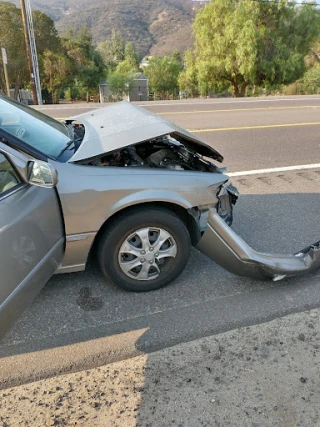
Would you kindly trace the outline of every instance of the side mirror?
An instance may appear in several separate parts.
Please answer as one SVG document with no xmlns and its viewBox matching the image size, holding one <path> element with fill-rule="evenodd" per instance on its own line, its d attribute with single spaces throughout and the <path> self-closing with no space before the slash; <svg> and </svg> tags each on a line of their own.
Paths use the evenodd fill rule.
<svg viewBox="0 0 320 427">
<path fill-rule="evenodd" d="M 57 172 L 54 167 L 50 164 L 42 161 L 37 160 L 29 162 L 28 169 L 29 173 L 28 174 L 28 182 L 32 185 L 38 186 L 46 188 L 54 188 L 57 184 L 58 181 Z"/>
</svg>

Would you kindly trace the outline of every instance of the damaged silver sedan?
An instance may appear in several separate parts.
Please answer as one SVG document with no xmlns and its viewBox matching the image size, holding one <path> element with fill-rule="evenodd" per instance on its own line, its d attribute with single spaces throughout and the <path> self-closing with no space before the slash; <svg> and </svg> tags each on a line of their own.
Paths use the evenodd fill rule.
<svg viewBox="0 0 320 427">
<path fill-rule="evenodd" d="M 238 196 L 237 190 L 228 181 L 228 176 L 216 165 L 224 159 L 219 153 L 200 139 L 166 119 L 126 102 L 119 103 L 71 118 L 62 123 L 0 95 L 0 269 L 2 273 L 0 292 L 0 324 L 2 333 L 54 273 L 66 273 L 84 270 L 90 256 L 97 258 L 102 272 L 111 282 L 129 291 L 149 291 L 163 287 L 175 279 L 183 270 L 188 260 L 190 245 L 195 246 L 229 271 L 239 275 L 276 280 L 315 269 L 320 265 L 320 251 L 319 242 L 294 255 L 280 256 L 256 253 L 231 230 L 233 208 Z"/>
</svg>

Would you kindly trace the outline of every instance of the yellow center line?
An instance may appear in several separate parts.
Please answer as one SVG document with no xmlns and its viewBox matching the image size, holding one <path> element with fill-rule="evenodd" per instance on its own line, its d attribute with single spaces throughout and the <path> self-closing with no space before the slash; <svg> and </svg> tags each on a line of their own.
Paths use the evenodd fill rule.
<svg viewBox="0 0 320 427">
<path fill-rule="evenodd" d="M 303 123 L 281 124 L 265 125 L 249 126 L 235 127 L 223 128 L 203 129 L 199 129 L 189 130 L 189 132 L 194 133 L 214 132 L 223 131 L 243 130 L 258 129 L 274 128 L 285 127 L 309 126 L 316 125 L 320 125 L 320 122 L 311 122 L 307 123 Z"/>
<path fill-rule="evenodd" d="M 219 128 L 197 129 L 188 130 L 189 132 L 194 133 L 216 132 L 225 131 L 247 130 L 254 129 L 266 129 L 271 128 L 292 127 L 300 127 L 305 126 L 320 125 L 320 122 L 309 122 L 305 123 L 299 123 L 279 124 L 263 125 L 249 126 L 233 127 Z M 63 120 L 66 118 L 54 118 L 57 120 Z"/>
<path fill-rule="evenodd" d="M 227 112 L 256 111 L 264 111 L 277 110 L 298 109 L 303 109 L 312 108 L 316 109 L 320 107 L 318 106 L 292 106 L 288 107 L 267 107 L 245 108 L 226 109 L 212 110 L 195 110 L 191 111 L 173 112 L 161 112 L 156 114 L 161 115 L 177 115 L 182 114 L 213 113 Z"/>
</svg>

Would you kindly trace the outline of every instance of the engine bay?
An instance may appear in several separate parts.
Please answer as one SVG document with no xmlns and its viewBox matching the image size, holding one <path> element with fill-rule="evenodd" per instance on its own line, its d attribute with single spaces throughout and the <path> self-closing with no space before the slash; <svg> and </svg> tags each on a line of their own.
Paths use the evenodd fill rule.
<svg viewBox="0 0 320 427">
<path fill-rule="evenodd" d="M 103 167 L 111 166 L 114 167 L 132 167 L 155 168 L 161 168 L 182 171 L 188 171 L 216 172 L 220 170 L 210 160 L 199 154 L 193 149 L 192 144 L 187 141 L 181 142 L 169 135 L 165 135 L 154 139 L 145 141 L 135 145 L 130 145 L 111 152 L 102 154 L 93 158 L 77 162 L 79 164 Z"/>
</svg>

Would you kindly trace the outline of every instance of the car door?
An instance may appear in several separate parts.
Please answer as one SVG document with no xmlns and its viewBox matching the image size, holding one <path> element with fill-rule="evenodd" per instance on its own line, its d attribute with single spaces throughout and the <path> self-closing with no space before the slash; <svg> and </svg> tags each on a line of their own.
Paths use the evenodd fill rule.
<svg viewBox="0 0 320 427">
<path fill-rule="evenodd" d="M 45 188 L 30 184 L 23 171 L 27 171 L 35 162 L 16 150 L 6 145 L 2 139 L 0 143 L 0 339 L 6 332 L 54 273 L 62 260 L 65 242 L 63 221 L 58 198 L 55 188 Z"/>
</svg>

